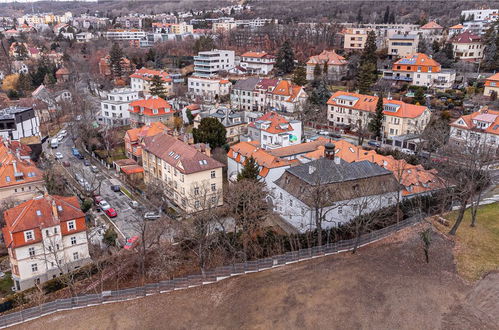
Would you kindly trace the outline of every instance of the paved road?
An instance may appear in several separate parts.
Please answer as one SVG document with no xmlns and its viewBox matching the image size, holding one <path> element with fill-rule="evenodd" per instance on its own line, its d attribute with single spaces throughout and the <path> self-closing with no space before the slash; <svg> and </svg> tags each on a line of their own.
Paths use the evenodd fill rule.
<svg viewBox="0 0 499 330">
<path fill-rule="evenodd" d="M 68 134 L 56 149 L 49 148 L 47 143 L 44 144 L 44 149 L 48 155 L 55 155 L 56 151 L 63 154 L 63 159 L 60 161 L 70 161 L 70 167 L 64 167 L 73 178 L 77 173 L 87 180 L 93 189 L 94 189 L 115 209 L 118 214 L 116 218 L 111 219 L 117 227 L 117 231 L 124 239 L 139 234 L 140 224 L 143 220 L 142 216 L 145 211 L 142 207 L 135 209 L 131 207 L 131 200 L 124 194 L 120 192 L 115 192 L 110 189 L 113 184 L 121 184 L 117 178 L 113 178 L 111 174 L 99 168 L 99 173 L 92 173 L 90 166 L 84 166 L 83 161 L 78 159 L 72 155 L 71 149 L 74 145 Z M 95 166 L 95 160 L 89 159 Z M 76 185 L 72 180 L 72 184 Z"/>
</svg>

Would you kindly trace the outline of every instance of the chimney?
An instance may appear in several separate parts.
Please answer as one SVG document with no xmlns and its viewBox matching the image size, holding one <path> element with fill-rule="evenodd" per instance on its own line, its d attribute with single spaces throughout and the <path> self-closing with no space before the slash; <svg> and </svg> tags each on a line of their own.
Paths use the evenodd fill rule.
<svg viewBox="0 0 499 330">
<path fill-rule="evenodd" d="M 324 145 L 324 157 L 328 159 L 333 160 L 335 157 L 335 146 L 333 143 L 329 142 Z"/>
<path fill-rule="evenodd" d="M 17 161 L 13 160 L 12 163 L 14 170 L 14 175 L 18 172 L 17 169 Z"/>
</svg>

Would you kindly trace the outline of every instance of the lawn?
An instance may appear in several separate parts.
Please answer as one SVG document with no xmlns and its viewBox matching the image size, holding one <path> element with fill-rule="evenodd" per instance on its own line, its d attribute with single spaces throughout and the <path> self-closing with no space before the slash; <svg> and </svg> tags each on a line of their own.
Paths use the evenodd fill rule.
<svg viewBox="0 0 499 330">
<path fill-rule="evenodd" d="M 1 278 L 0 279 L 0 293 L 4 296 L 6 296 L 12 293 L 11 289 L 13 285 L 13 281 L 11 276 L 11 272 L 6 272 L 4 276 Z"/>
<path fill-rule="evenodd" d="M 499 203 L 492 204 L 481 206 L 478 212 L 477 227 L 470 227 L 471 219 L 470 210 L 467 210 L 463 221 L 458 229 L 455 239 L 456 243 L 455 255 L 458 273 L 468 280 L 473 281 L 479 280 L 487 273 L 493 270 L 499 269 Z M 457 216 L 457 212 L 451 212 L 446 217 L 452 226 Z M 446 233 L 450 230 L 450 226 L 446 227 L 436 223 L 436 227 L 443 232 Z"/>
</svg>

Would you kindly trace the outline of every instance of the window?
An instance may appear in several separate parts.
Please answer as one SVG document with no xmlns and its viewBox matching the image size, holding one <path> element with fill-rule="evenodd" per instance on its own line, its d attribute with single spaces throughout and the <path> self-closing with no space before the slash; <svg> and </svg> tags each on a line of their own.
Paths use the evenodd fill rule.
<svg viewBox="0 0 499 330">
<path fill-rule="evenodd" d="M 216 196 L 212 196 L 214 197 L 211 197 L 211 202 L 212 204 L 216 204 L 217 203 L 217 199 Z"/>
<path fill-rule="evenodd" d="M 75 221 L 73 220 L 74 221 L 70 221 L 67 223 L 68 229 L 68 231 L 74 230 L 75 228 Z"/>
<path fill-rule="evenodd" d="M 28 251 L 29 251 L 29 256 L 31 257 L 35 256 L 35 249 L 34 247 L 30 247 Z"/>
<path fill-rule="evenodd" d="M 58 232 L 58 230 L 56 226 L 54 229 L 54 234 L 57 234 Z"/>
<path fill-rule="evenodd" d="M 211 190 L 212 192 L 216 191 L 216 184 L 211 184 Z"/>
<path fill-rule="evenodd" d="M 194 193 L 195 195 L 199 195 L 199 187 L 195 187 L 194 189 Z"/>
<path fill-rule="evenodd" d="M 46 236 L 50 235 L 49 234 L 49 230 L 46 230 Z"/>
<path fill-rule="evenodd" d="M 211 171 L 211 178 L 215 178 L 216 176 L 216 172 L 215 171 Z"/>
<path fill-rule="evenodd" d="M 195 202 L 195 207 L 197 210 L 200 206 L 200 203 L 197 199 Z"/>
<path fill-rule="evenodd" d="M 25 241 L 35 240 L 34 239 L 34 231 L 32 230 L 28 231 L 26 231 L 24 232 L 25 236 Z"/>
<path fill-rule="evenodd" d="M 291 198 L 289 201 L 289 206 L 293 206 L 293 202 Z"/>
<path fill-rule="evenodd" d="M 56 250 L 59 250 L 60 248 L 59 244 L 56 244 Z"/>
<path fill-rule="evenodd" d="M 388 200 L 388 204 L 392 204 L 392 197 L 389 197 Z"/>
<path fill-rule="evenodd" d="M 76 237 L 71 237 L 71 244 L 74 245 L 76 244 Z"/>
<path fill-rule="evenodd" d="M 73 254 L 73 258 L 74 260 L 78 260 L 79 258 L 79 253 L 78 252 L 74 252 Z"/>
<path fill-rule="evenodd" d="M 343 212 L 342 207 L 341 205 L 338 209 L 338 214 L 342 214 L 342 210 Z"/>
<path fill-rule="evenodd" d="M 37 263 L 33 263 L 35 264 L 31 264 L 32 273 L 33 272 L 37 272 L 38 270 Z"/>
</svg>

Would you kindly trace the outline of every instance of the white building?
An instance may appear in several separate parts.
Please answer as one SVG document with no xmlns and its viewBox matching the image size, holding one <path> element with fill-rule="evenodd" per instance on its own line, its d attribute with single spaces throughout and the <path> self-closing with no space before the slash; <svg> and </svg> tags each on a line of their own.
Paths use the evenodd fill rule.
<svg viewBox="0 0 499 330">
<path fill-rule="evenodd" d="M 400 188 L 395 176 L 389 171 L 374 163 L 363 161 L 348 163 L 334 156 L 335 146 L 331 144 L 326 144 L 326 157 L 304 164 L 293 166 L 287 169 L 281 177 L 275 181 L 275 188 L 272 193 L 274 209 L 284 220 L 301 232 L 305 232 L 316 228 L 316 216 L 322 214 L 322 228 L 326 229 L 346 223 L 358 216 L 375 211 L 394 204 L 399 200 Z"/>
<path fill-rule="evenodd" d="M 68 197 L 44 195 L 33 199 L 5 211 L 4 216 L 6 225 L 3 229 L 3 235 L 8 251 L 15 291 L 24 290 L 78 268 L 91 262 L 88 249 L 88 244 L 86 231 L 85 214 L 81 211 L 78 199 L 74 196 Z"/>
<path fill-rule="evenodd" d="M 248 139 L 251 141 L 257 141 L 262 149 L 273 149 L 285 147 L 292 145 L 300 144 L 302 139 L 302 125 L 301 121 L 295 120 L 290 121 L 283 116 L 280 115 L 275 112 L 269 112 L 254 121 L 248 124 Z"/>
<path fill-rule="evenodd" d="M 497 148 L 499 144 L 499 111 L 489 110 L 486 106 L 480 110 L 471 114 L 462 116 L 450 124 L 450 133 L 449 140 L 457 145 L 476 147 L 479 145 L 484 144 Z"/>
<path fill-rule="evenodd" d="M 146 38 L 146 32 L 142 30 L 136 29 L 131 29 L 127 30 L 121 29 L 113 29 L 105 32 L 104 33 L 104 37 L 107 39 L 118 41 L 119 41 L 141 40 Z"/>
<path fill-rule="evenodd" d="M 230 92 L 231 82 L 226 79 L 221 79 L 214 77 L 210 78 L 204 77 L 192 76 L 188 78 L 188 92 L 193 96 L 198 96 L 202 98 L 207 101 L 213 101 L 217 100 L 222 96 L 228 95 Z"/>
<path fill-rule="evenodd" d="M 483 58 L 485 45 L 481 41 L 480 37 L 471 33 L 470 31 L 464 31 L 464 32 L 456 36 L 452 40 L 452 45 L 455 58 L 460 60 L 475 61 L 479 61 Z"/>
<path fill-rule="evenodd" d="M 265 52 L 246 52 L 240 56 L 240 60 L 239 65 L 248 71 L 248 73 L 255 74 L 261 74 L 266 75 L 270 73 L 273 69 L 276 60 L 275 56 L 268 54 Z"/>
<path fill-rule="evenodd" d="M 235 67 L 235 55 L 234 51 L 226 50 L 218 50 L 214 49 L 216 50 L 199 52 L 197 56 L 194 56 L 194 71 L 193 75 L 207 78 L 216 76 L 220 71 L 228 71 Z"/>
<path fill-rule="evenodd" d="M 123 88 L 119 89 L 114 89 L 109 92 L 106 99 L 101 102 L 101 116 L 105 125 L 114 126 L 124 126 L 129 124 L 129 120 L 130 116 L 129 107 L 130 102 L 140 99 L 139 98 L 138 92 L 129 88 Z"/>
<path fill-rule="evenodd" d="M 40 138 L 40 121 L 32 107 L 11 107 L 0 110 L 0 136 L 5 139 L 16 140 L 29 137 L 35 137 Z"/>
<path fill-rule="evenodd" d="M 483 20 L 492 15 L 497 14 L 499 13 L 499 9 L 474 9 L 470 10 L 465 10 L 461 11 L 461 16 L 465 17 L 465 21 L 471 21 L 475 20 L 479 21 Z"/>
<path fill-rule="evenodd" d="M 132 90 L 142 92 L 145 94 L 149 94 L 149 89 L 151 85 L 152 78 L 155 76 L 159 76 L 161 79 L 167 95 L 171 95 L 173 86 L 173 80 L 170 75 L 166 72 L 162 70 L 158 70 L 148 69 L 144 67 L 143 68 L 136 70 L 130 77 L 131 82 L 130 83 Z"/>
</svg>

